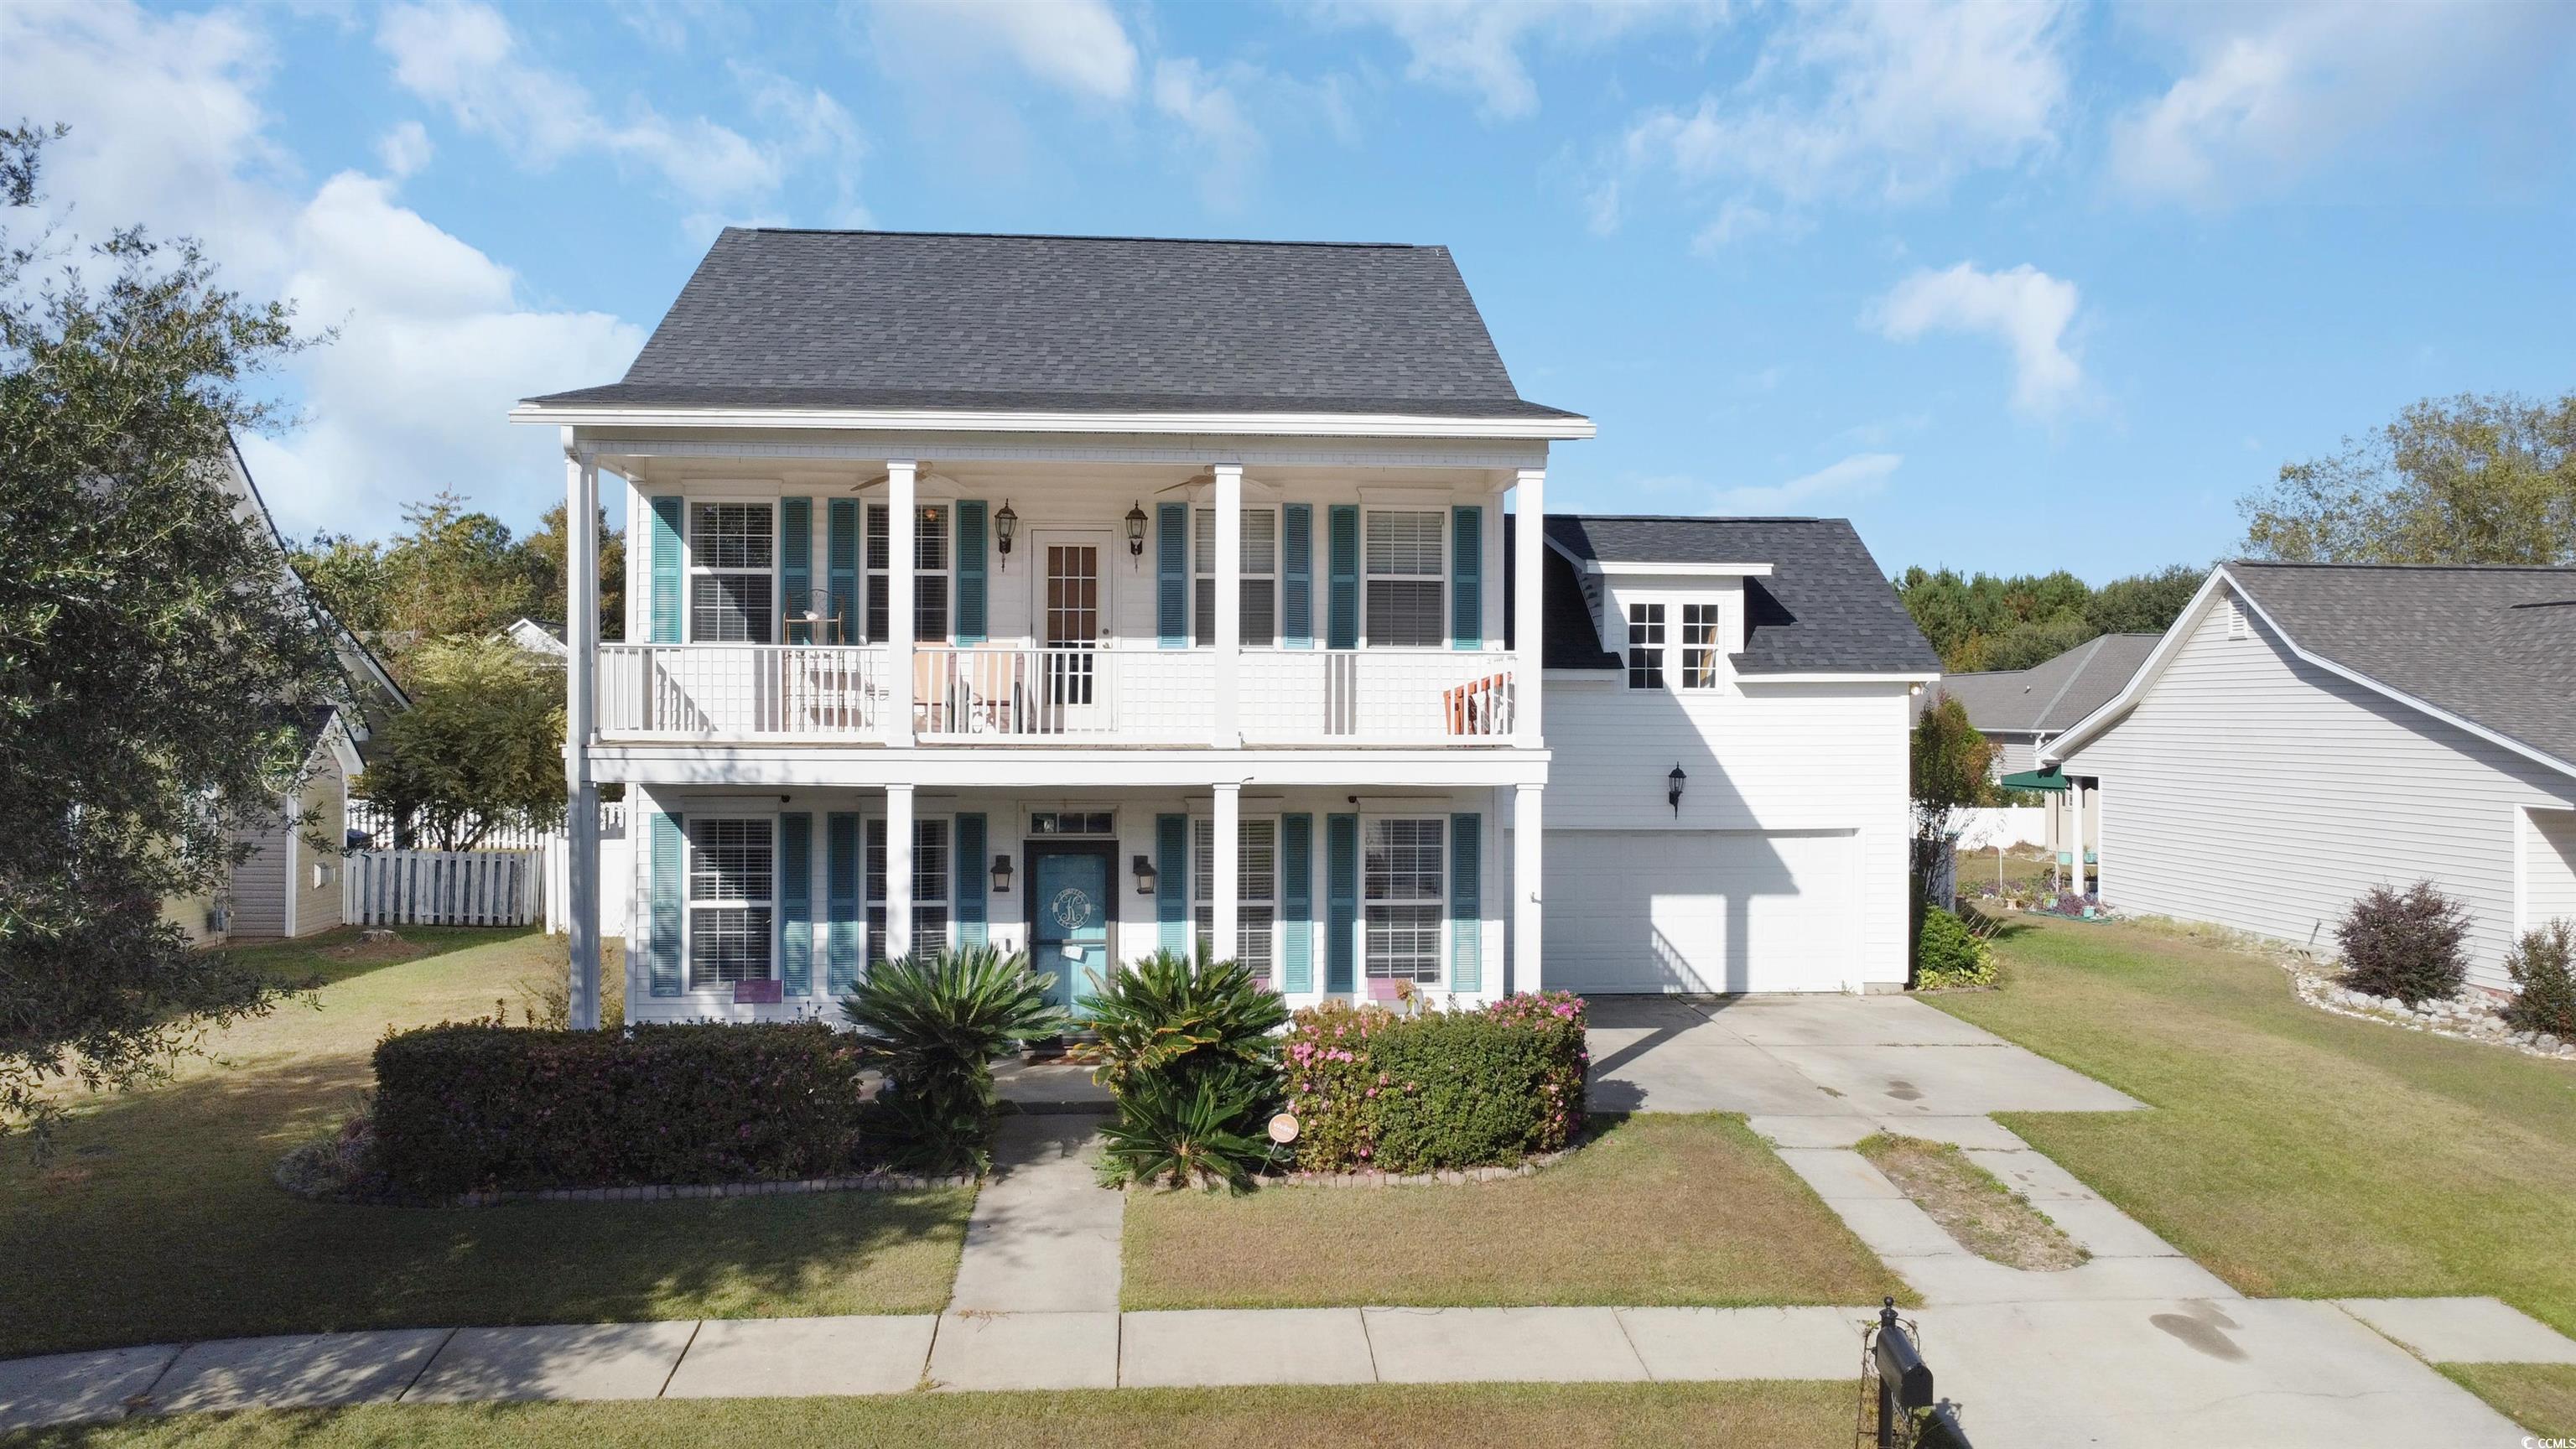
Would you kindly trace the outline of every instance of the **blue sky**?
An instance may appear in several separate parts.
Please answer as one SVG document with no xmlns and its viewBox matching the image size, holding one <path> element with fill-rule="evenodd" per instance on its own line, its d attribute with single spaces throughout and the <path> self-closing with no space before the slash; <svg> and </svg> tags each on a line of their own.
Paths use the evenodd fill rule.
<svg viewBox="0 0 2576 1449">
<path fill-rule="evenodd" d="M 49 182 L 78 230 L 134 220 L 204 238 L 232 280 L 341 330 L 282 379 L 306 425 L 247 451 L 285 525 L 387 532 L 401 504 L 450 486 L 522 527 L 561 492 L 552 438 L 502 421 L 517 396 L 615 379 L 717 229 L 726 223 L 1435 242 L 1452 247 L 1524 396 L 1594 416 L 1601 436 L 1556 454 L 1550 504 L 1600 510 L 1848 514 L 1886 567 L 2069 568 L 2094 580 L 2230 550 L 2239 494 L 2427 395 L 2576 386 L 2576 6 L 1682 3 L 964 4 L 278 4 L 209 8 L 14 0 L 0 7 L 0 111 L 73 123 Z"/>
</svg>

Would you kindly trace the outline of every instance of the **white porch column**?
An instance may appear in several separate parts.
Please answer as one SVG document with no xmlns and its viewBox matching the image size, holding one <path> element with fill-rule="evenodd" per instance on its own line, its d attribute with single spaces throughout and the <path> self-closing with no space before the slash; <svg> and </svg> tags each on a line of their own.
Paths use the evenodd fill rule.
<svg viewBox="0 0 2576 1449">
<path fill-rule="evenodd" d="M 1516 994 L 1543 990 L 1543 941 L 1541 889 L 1543 862 L 1543 785 L 1524 784 L 1515 788 L 1513 823 L 1513 915 L 1510 990 Z M 1524 639 L 1535 639 L 1535 634 L 1524 634 Z"/>
<path fill-rule="evenodd" d="M 599 809 L 589 752 L 594 726 L 599 564 L 597 548 L 598 478 L 596 460 L 572 447 L 572 429 L 564 429 L 567 470 L 567 596 L 564 604 L 567 653 L 567 728 L 566 735 L 568 870 L 566 921 L 569 950 L 569 1024 L 576 1029 L 597 1030 L 601 1025 L 600 948 Z"/>
<path fill-rule="evenodd" d="M 1242 467 L 1236 463 L 1214 466 L 1215 548 L 1217 556 L 1215 584 L 1214 697 L 1212 743 L 1217 748 L 1238 748 L 1241 744 L 1238 695 L 1241 634 L 1241 501 Z M 1221 829 L 1217 849 L 1222 852 L 1232 848 Z M 1232 937 L 1221 928 L 1217 938 L 1220 943 L 1231 941 Z M 1231 950 L 1220 947 L 1220 956 L 1231 956 Z M 1229 787 L 1219 787 L 1222 802 Z"/>
<path fill-rule="evenodd" d="M 913 937 L 914 787 L 909 784 L 889 784 L 886 788 L 886 958 L 893 961 L 910 952 Z"/>
<path fill-rule="evenodd" d="M 1542 723 L 1544 523 L 1544 468 L 1519 469 L 1515 483 L 1514 602 L 1513 637 L 1515 641 L 1514 680 L 1515 745 L 1536 749 L 1543 743 Z M 1521 799 L 1526 803 L 1535 800 L 1536 787 L 1521 787 Z"/>
<path fill-rule="evenodd" d="M 2084 892 L 2086 881 L 2083 792 L 2080 784 L 2070 772 L 2067 776 L 2069 859 L 2069 888 L 2080 895 Z"/>
<path fill-rule="evenodd" d="M 1220 783 L 1213 786 L 1212 851 L 1211 872 L 1212 901 L 1211 958 L 1221 960 L 1237 958 L 1239 906 L 1239 825 L 1240 784 Z"/>
<path fill-rule="evenodd" d="M 887 463 L 888 485 L 887 637 L 888 709 L 885 738 L 888 746 L 911 747 L 914 743 L 916 625 L 915 621 L 917 526 L 916 461 L 902 458 Z M 910 853 L 908 833 L 901 848 Z"/>
</svg>

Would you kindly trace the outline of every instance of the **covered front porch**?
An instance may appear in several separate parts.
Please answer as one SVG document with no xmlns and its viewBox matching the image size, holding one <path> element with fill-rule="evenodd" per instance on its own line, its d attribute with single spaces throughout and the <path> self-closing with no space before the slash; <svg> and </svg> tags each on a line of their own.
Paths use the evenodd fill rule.
<svg viewBox="0 0 2576 1449">
<path fill-rule="evenodd" d="M 1499 864 L 1505 812 L 1520 787 L 1415 788 L 1233 785 L 1086 790 L 919 785 L 778 788 L 638 786 L 633 794 L 639 839 L 626 994 L 629 1021 L 838 1019 L 838 1002 L 871 962 L 948 945 L 988 944 L 1028 954 L 1068 1006 L 1119 965 L 1161 949 L 1239 958 L 1296 1006 L 1328 998 L 1486 1002 L 1535 983 L 1535 949 L 1515 980 L 1506 960 L 1510 917 Z"/>
</svg>

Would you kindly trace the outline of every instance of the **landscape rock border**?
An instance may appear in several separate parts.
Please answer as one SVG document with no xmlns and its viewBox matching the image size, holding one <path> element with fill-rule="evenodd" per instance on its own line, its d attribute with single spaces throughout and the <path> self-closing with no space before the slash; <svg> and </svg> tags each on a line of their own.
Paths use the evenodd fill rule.
<svg viewBox="0 0 2576 1449">
<path fill-rule="evenodd" d="M 2297 996 L 2306 1004 L 2332 1014 L 2516 1050 L 2524 1054 L 2551 1060 L 2576 1059 L 2576 1045 L 2552 1034 L 2515 1028 L 2502 1018 L 2505 996 L 2483 988 L 2467 987 L 2457 996 L 2411 1008 L 2396 998 L 2375 996 L 2343 985 L 2333 967 L 2302 951 L 2274 946 L 2275 960 L 2292 975 Z"/>
</svg>

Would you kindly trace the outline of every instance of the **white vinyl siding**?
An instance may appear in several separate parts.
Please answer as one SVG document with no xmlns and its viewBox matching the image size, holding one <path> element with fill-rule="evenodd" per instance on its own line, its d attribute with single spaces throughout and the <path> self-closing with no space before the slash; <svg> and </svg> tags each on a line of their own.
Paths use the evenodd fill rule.
<svg viewBox="0 0 2576 1449">
<path fill-rule="evenodd" d="M 2513 923 L 2517 807 L 2576 804 L 2576 780 L 2298 658 L 2249 610 L 2247 638 L 2231 639 L 2229 609 L 2211 607 L 2127 716 L 2077 750 L 2072 773 L 2102 779 L 2100 869 L 2106 902 L 2130 912 L 2209 922 L 2334 952 L 2336 925 L 2354 899 L 2373 885 L 2428 879 L 2469 906 L 2473 923 L 2468 945 L 2471 981 L 2500 988 L 2509 984 L 2501 965 Z"/>
</svg>

